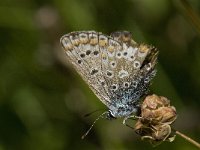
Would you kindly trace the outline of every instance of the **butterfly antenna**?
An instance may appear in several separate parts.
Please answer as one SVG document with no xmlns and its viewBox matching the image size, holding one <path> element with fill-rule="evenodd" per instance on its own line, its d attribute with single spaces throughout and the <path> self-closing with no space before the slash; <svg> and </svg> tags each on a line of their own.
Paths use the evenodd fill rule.
<svg viewBox="0 0 200 150">
<path fill-rule="evenodd" d="M 103 118 L 104 115 L 108 113 L 107 111 L 105 112 L 100 115 L 99 116 L 99 117 L 95 119 L 95 120 L 88 130 L 87 131 L 81 138 L 82 139 L 84 139 L 88 134 L 91 130 L 96 122 L 101 118 Z"/>
</svg>

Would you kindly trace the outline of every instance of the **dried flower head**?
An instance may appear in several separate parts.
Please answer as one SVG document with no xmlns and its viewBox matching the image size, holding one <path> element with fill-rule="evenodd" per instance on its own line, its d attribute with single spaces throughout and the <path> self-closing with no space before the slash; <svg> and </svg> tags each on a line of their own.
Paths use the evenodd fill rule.
<svg viewBox="0 0 200 150">
<path fill-rule="evenodd" d="M 173 141 L 175 136 L 172 134 L 170 125 L 176 120 L 177 116 L 175 107 L 171 106 L 170 107 L 170 102 L 167 98 L 153 94 L 154 95 L 147 96 L 144 101 L 141 107 L 141 118 L 139 119 L 135 125 L 135 132 L 143 137 L 142 138 L 142 139 L 146 139 L 150 141 L 152 144 L 156 144 L 160 143 L 164 141 Z"/>
</svg>

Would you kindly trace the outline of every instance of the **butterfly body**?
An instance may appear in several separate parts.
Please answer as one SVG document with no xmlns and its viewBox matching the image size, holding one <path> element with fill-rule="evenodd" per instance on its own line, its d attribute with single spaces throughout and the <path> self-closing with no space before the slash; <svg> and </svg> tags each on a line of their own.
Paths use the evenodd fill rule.
<svg viewBox="0 0 200 150">
<path fill-rule="evenodd" d="M 158 51 L 153 47 L 143 44 L 138 44 L 132 40 L 130 32 L 125 31 L 121 32 L 115 32 L 109 36 L 103 34 L 98 32 L 92 31 L 81 31 L 79 32 L 73 32 L 65 35 L 60 39 L 61 43 L 65 51 L 67 57 L 73 66 L 80 75 L 85 81 L 100 100 L 108 107 L 109 111 L 109 115 L 114 118 L 123 117 L 127 117 L 135 114 L 140 106 L 140 100 L 143 95 L 147 94 L 151 79 L 156 75 L 155 65 L 157 60 L 157 55 Z"/>
</svg>

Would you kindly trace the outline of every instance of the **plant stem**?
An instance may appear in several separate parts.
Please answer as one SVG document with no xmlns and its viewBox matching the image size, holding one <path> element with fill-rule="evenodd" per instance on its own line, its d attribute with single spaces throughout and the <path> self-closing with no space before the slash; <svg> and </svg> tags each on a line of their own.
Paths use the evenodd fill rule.
<svg viewBox="0 0 200 150">
<path fill-rule="evenodd" d="M 200 143 L 197 142 L 184 134 L 178 131 L 173 129 L 175 133 L 186 140 L 200 149 Z"/>
<path fill-rule="evenodd" d="M 188 17 L 192 23 L 196 28 L 197 31 L 200 35 L 200 17 L 198 15 L 194 10 L 187 0 L 180 0 L 185 10 L 185 12 Z"/>
</svg>

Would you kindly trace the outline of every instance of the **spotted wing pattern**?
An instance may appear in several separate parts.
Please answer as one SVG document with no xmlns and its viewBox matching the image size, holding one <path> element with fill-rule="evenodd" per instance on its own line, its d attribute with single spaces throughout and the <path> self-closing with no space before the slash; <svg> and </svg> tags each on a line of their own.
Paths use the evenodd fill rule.
<svg viewBox="0 0 200 150">
<path fill-rule="evenodd" d="M 78 32 L 74 32 L 64 35 L 61 39 L 61 43 L 69 60 L 77 71 L 86 82 L 101 101 L 110 109 L 116 112 L 116 117 L 120 107 L 124 108 L 126 104 L 131 105 L 131 107 L 135 107 L 138 103 L 138 99 L 147 91 L 150 81 L 155 75 L 155 67 L 157 56 L 157 50 L 150 46 L 143 44 L 138 44 L 132 40 L 130 33 L 126 31 L 113 33 L 109 36 L 103 34 L 98 32 L 92 31 L 82 31 Z"/>
</svg>

